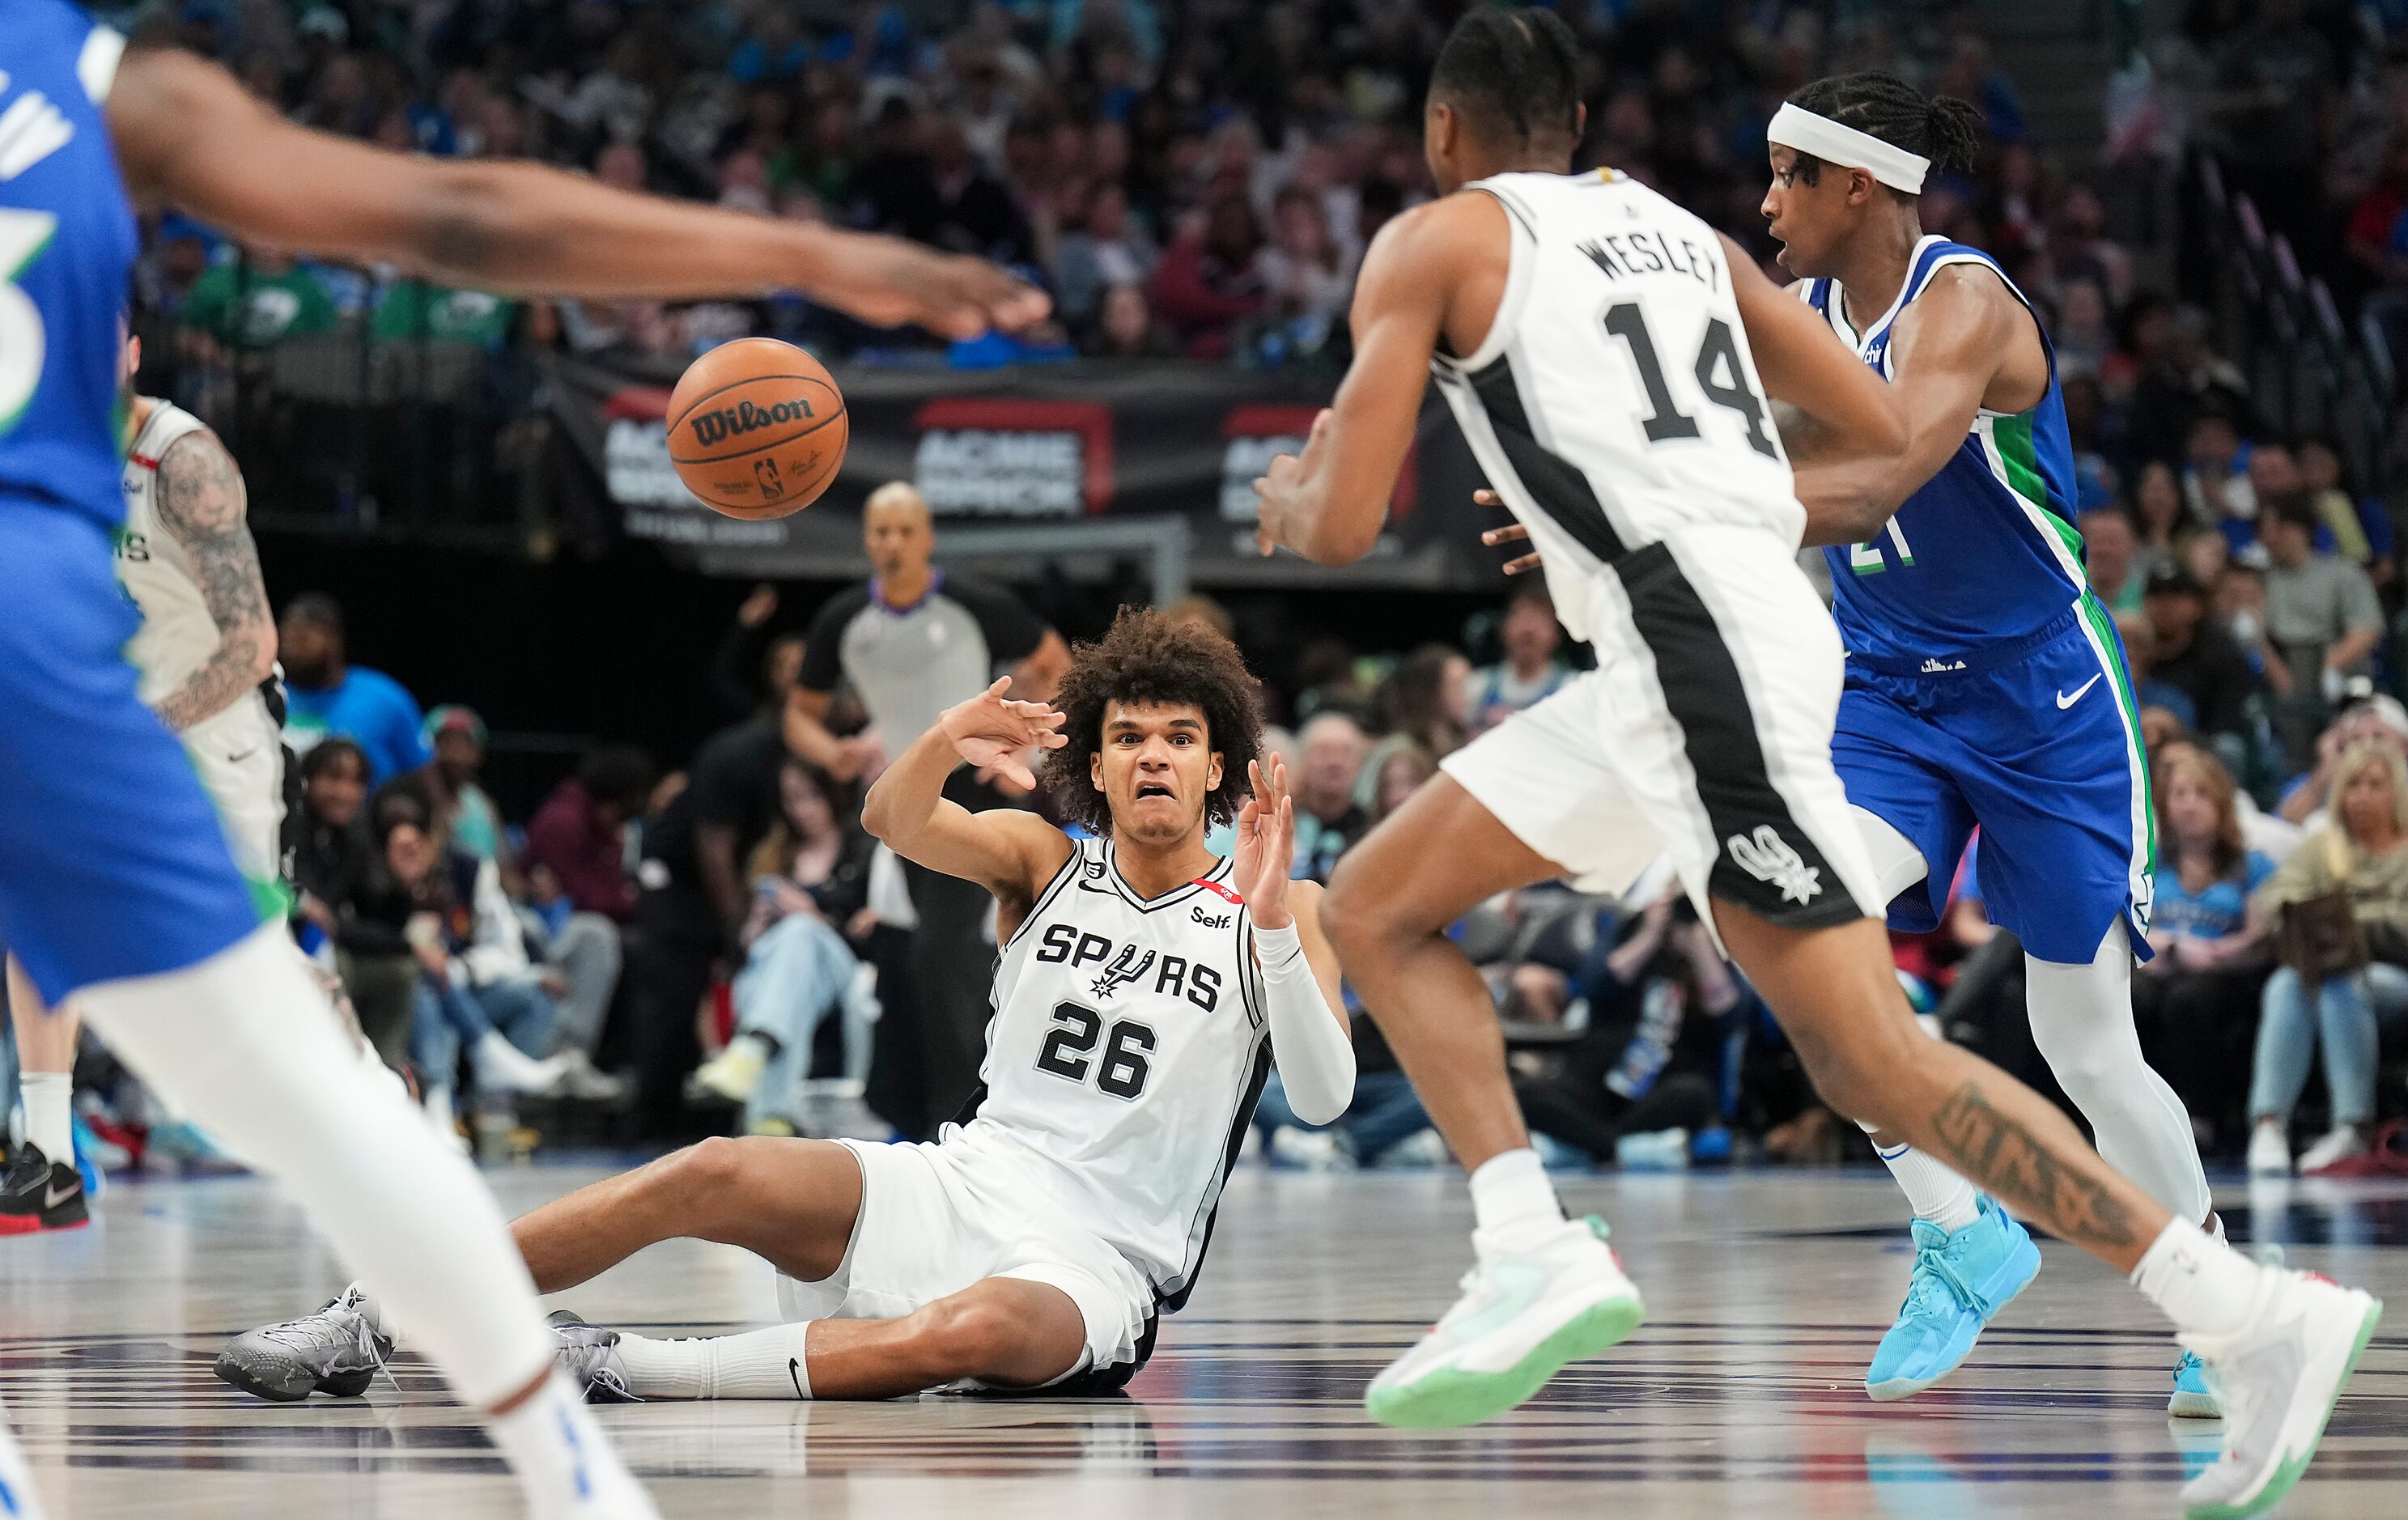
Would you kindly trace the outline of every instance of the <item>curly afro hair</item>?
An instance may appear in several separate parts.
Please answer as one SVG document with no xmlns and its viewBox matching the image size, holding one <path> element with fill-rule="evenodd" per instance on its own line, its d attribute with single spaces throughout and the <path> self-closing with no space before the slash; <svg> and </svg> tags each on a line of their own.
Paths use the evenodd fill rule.
<svg viewBox="0 0 2408 1520">
<path fill-rule="evenodd" d="M 1224 758 L 1221 782 L 1206 797 L 1206 821 L 1217 825 L 1233 820 L 1250 791 L 1248 770 L 1260 753 L 1261 723 L 1254 680 L 1232 641 L 1199 623 L 1173 620 L 1152 609 L 1123 608 L 1102 641 L 1079 646 L 1054 704 L 1065 716 L 1066 747 L 1048 753 L 1040 774 L 1061 816 L 1101 834 L 1112 826 L 1106 796 L 1092 784 L 1091 761 L 1100 750 L 1107 710 L 1115 700 L 1125 705 L 1178 704 L 1195 707 L 1204 713 L 1209 745 Z"/>
</svg>

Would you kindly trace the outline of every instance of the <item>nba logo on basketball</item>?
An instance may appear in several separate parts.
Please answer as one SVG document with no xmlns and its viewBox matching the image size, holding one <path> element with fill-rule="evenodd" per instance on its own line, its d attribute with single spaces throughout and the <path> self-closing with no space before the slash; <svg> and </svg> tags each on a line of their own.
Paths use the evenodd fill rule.
<svg viewBox="0 0 2408 1520">
<path fill-rule="evenodd" d="M 774 500 L 783 494 L 783 487 L 775 460 L 764 459 L 755 463 L 754 467 L 755 478 L 765 500 Z"/>
</svg>

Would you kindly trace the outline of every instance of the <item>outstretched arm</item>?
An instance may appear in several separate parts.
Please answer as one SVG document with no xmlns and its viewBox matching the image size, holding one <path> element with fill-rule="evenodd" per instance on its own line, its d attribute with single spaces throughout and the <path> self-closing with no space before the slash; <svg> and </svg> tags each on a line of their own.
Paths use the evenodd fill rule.
<svg viewBox="0 0 2408 1520">
<path fill-rule="evenodd" d="M 494 290 L 573 296 L 733 297 L 791 288 L 878 326 L 917 323 L 953 337 L 1027 324 L 1046 314 L 1047 297 L 992 265 L 892 239 L 621 192 L 566 172 L 525 162 L 453 162 L 392 151 L 294 125 L 253 98 L 222 68 L 179 50 L 139 48 L 126 52 L 106 108 L 122 169 L 135 194 L 173 204 L 249 241 L 361 262 L 390 262 L 428 280 Z"/>
<path fill-rule="evenodd" d="M 1359 273 L 1352 313 L 1355 356 L 1329 408 L 1318 415 L 1301 456 L 1279 455 L 1254 485 L 1258 497 L 1258 543 L 1264 554 L 1282 545 L 1320 565 L 1342 566 L 1362 558 L 1376 543 L 1399 469 L 1414 437 L 1429 366 L 1446 312 L 1452 269 L 1488 219 L 1494 246 L 1504 244 L 1504 211 L 1492 196 L 1469 194 L 1433 203 L 1393 220 L 1375 237 Z"/>
<path fill-rule="evenodd" d="M 1069 839 L 1036 814 L 1000 808 L 974 814 L 941 796 L 945 780 L 964 761 L 995 769 L 1031 791 L 1037 782 L 1019 756 L 1030 748 L 1059 749 L 1068 741 L 1058 731 L 1063 716 L 1048 706 L 1006 699 L 1010 679 L 1004 677 L 979 695 L 950 709 L 886 769 L 864 800 L 863 826 L 908 860 L 984 886 L 1010 910 L 1025 910 L 1071 853 Z"/>
<path fill-rule="evenodd" d="M 232 458 L 214 435 L 205 430 L 189 433 L 172 444 L 157 464 L 160 522 L 183 548 L 206 606 L 220 636 L 217 648 L 156 706 L 161 718 L 171 729 L 182 730 L 224 710 L 268 677 L 276 656 L 276 633 L 255 546 L 247 525 L 245 484 Z"/>
</svg>

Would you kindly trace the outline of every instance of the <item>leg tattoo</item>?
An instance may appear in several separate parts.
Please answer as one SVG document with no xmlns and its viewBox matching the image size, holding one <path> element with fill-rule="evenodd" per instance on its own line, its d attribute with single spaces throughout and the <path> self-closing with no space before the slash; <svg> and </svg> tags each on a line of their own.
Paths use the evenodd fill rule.
<svg viewBox="0 0 2408 1520">
<path fill-rule="evenodd" d="M 2030 1209 L 2051 1230 L 2078 1244 L 2127 1248 L 2135 1243 L 2135 1226 L 2128 1209 L 2093 1178 L 2078 1174 L 2025 1126 L 1990 1104 L 1976 1082 L 1967 1082 L 1934 1114 L 1933 1123 L 1945 1157 L 1975 1182 Z"/>
</svg>

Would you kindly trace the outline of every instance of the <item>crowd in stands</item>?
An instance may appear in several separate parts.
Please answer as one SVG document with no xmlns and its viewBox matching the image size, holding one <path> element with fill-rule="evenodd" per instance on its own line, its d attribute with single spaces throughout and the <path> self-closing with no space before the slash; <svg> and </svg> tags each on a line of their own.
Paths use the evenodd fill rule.
<svg viewBox="0 0 2408 1520">
<path fill-rule="evenodd" d="M 1764 121 L 1799 84 L 1844 68 L 1891 66 L 1981 108 L 1990 143 L 1974 173 L 1935 178 L 1920 204 L 1925 227 L 1993 251 L 2047 324 L 2076 450 L 2086 574 L 2122 635 L 2155 788 L 2155 956 L 2134 978 L 2144 1043 L 2214 1152 L 2271 1170 L 2360 1164 L 2402 1093 L 2386 1072 L 2408 1039 L 2408 646 L 2390 485 L 2338 437 L 2286 433 L 2228 351 L 2181 251 L 2113 237 L 2109 186 L 2059 172 L 1966 8 L 1908 33 L 1875 7 L 1837 26 L 1824 7 L 1560 3 L 1593 60 L 1582 158 L 1654 182 L 1730 233 L 1784 280 L 1761 220 Z M 533 154 L 608 179 L 767 213 L 884 230 L 1023 265 L 1056 296 L 1055 324 L 953 362 L 1167 356 L 1253 365 L 1342 359 L 1352 272 L 1382 223 L 1427 194 L 1415 108 L 1453 5 L 1400 0 L 983 0 L 941 30 L 901 6 L 818 7 L 765 0 L 194 0 L 141 7 L 131 24 L 224 58 L 264 99 L 308 123 L 430 154 Z M 485 724 L 351 662 L 331 598 L 294 597 L 280 630 L 301 778 L 299 934 L 342 980 L 366 1036 L 479 1134 L 590 1109 L 642 1130 L 925 1134 L 950 1111 L 927 1080 L 959 1035 L 916 985 L 920 923 L 910 885 L 858 830 L 871 718 L 766 587 L 746 600 L 709 676 L 731 726 L 689 757 L 596 747 L 526 820 L 501 817 L 480 782 Z M 1455 930 L 1491 983 L 1525 1105 L 1556 1157 L 1663 1166 L 1734 1154 L 1811 1161 L 1856 1153 L 1856 1130 L 1820 1108 L 1758 999 L 1724 964 L 1671 883 L 1651 881 L 1619 900 L 1550 884 L 1483 907 Z M 2241 189 L 2380 324 L 2408 324 L 2408 52 L 2380 35 L 2402 7 L 2206 0 L 2115 78 L 2102 169 L 2216 153 Z M 316 265 L 304 251 L 238 250 L 174 216 L 148 224 L 140 301 L 218 358 L 351 325 L 378 337 L 681 357 L 744 331 L 879 359 L 911 346 L 796 302 L 527 306 Z M 1555 690 L 1576 663 L 1538 586 L 1525 583 L 1473 638 L 1382 654 L 1325 638 L 1267 676 L 1263 699 L 1297 775 L 1296 874 L 1317 880 L 1470 736 Z M 1898 943 L 1900 968 L 1938 1028 L 2049 1086 L 2022 1016 L 2019 953 L 1982 912 L 1977 841 L 1940 930 Z M 1273 1086 L 1258 1126 L 1275 1161 L 1321 1167 L 1429 1163 L 1443 1153 L 1369 1019 L 1358 1017 L 1358 1100 L 1326 1131 L 1295 1125 Z M 825 695 L 810 759 L 783 718 L 798 682 Z M 1198 597 L 1182 609 L 1228 629 L 1228 613 Z"/>
</svg>

